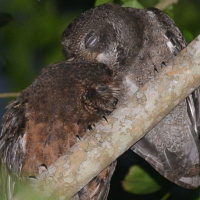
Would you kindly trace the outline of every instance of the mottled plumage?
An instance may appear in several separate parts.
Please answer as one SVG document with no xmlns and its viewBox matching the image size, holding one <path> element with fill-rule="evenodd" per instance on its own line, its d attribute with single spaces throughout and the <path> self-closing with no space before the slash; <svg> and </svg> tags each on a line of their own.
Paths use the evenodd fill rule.
<svg viewBox="0 0 200 200">
<path fill-rule="evenodd" d="M 7 110 L 2 121 L 2 131 L 0 137 L 0 152 L 1 160 L 4 166 L 15 175 L 24 177 L 37 175 L 42 167 L 47 167 L 51 164 L 68 149 L 79 140 L 86 133 L 88 126 L 98 121 L 115 109 L 119 94 L 118 81 L 115 77 L 114 73 L 103 64 L 82 62 L 78 63 L 64 62 L 53 64 L 43 69 L 41 73 L 31 85 L 20 94 L 15 101 L 8 105 Z M 102 189 L 107 181 L 110 180 L 108 173 L 113 174 L 114 162 L 110 167 L 106 169 L 97 177 L 94 180 L 97 186 Z M 94 190 L 91 195 L 91 200 L 96 194 L 98 197 L 98 190 Z M 12 194 L 12 183 L 7 190 Z M 105 193 L 108 188 L 103 189 Z M 7 195 L 6 199 L 10 199 Z"/>
<path fill-rule="evenodd" d="M 117 74 L 118 78 L 122 79 L 121 88 L 123 92 L 118 105 L 120 106 L 120 102 L 125 101 L 129 96 L 134 94 L 139 88 L 152 78 L 156 76 L 162 67 L 164 67 L 187 45 L 181 33 L 172 20 L 160 10 L 154 8 L 146 9 L 122 8 L 113 4 L 106 4 L 90 10 L 84 13 L 72 23 L 69 26 L 64 32 L 62 38 L 62 43 L 64 52 L 68 60 L 82 60 L 107 64 Z M 157 171 L 170 180 L 183 187 L 190 188 L 194 188 L 199 186 L 200 156 L 200 142 L 198 138 L 199 132 L 199 89 L 198 89 L 172 111 L 154 128 L 144 137 L 132 147 L 132 150 L 147 160 Z"/>
</svg>

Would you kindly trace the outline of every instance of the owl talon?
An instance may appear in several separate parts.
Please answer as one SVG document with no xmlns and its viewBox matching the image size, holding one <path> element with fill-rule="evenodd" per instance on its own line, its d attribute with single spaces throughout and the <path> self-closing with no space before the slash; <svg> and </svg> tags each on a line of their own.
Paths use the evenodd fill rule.
<svg viewBox="0 0 200 200">
<path fill-rule="evenodd" d="M 88 128 L 91 132 L 93 130 L 92 125 L 89 125 Z"/>
<path fill-rule="evenodd" d="M 29 176 L 28 179 L 32 181 L 34 181 L 36 178 L 37 180 L 36 176 Z"/>
<path fill-rule="evenodd" d="M 91 131 L 95 128 L 95 124 L 92 124 L 88 126 L 89 131 Z"/>
<path fill-rule="evenodd" d="M 81 137 L 78 135 L 75 136 L 80 140 L 81 140 Z"/>
<path fill-rule="evenodd" d="M 106 117 L 107 116 L 103 116 L 103 118 L 108 124 L 108 121 Z"/>
<path fill-rule="evenodd" d="M 163 68 L 167 67 L 166 63 L 164 62 L 161 63 L 161 68 Z"/>
<path fill-rule="evenodd" d="M 47 166 L 45 164 L 41 164 L 39 167 L 39 174 L 43 173 L 43 172 L 47 171 Z"/>
<path fill-rule="evenodd" d="M 114 103 L 115 107 L 117 105 L 118 101 L 117 97 L 116 99 L 115 97 Z"/>
</svg>

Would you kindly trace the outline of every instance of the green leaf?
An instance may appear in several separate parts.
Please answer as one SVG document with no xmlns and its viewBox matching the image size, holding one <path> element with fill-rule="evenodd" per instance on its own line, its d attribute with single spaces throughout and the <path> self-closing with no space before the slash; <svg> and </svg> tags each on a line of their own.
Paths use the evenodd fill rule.
<svg viewBox="0 0 200 200">
<path fill-rule="evenodd" d="M 100 4 L 111 3 L 115 1 L 113 0 L 96 0 L 95 2 L 95 6 L 102 5 Z"/>
<path fill-rule="evenodd" d="M 160 189 L 160 185 L 146 172 L 141 168 L 140 167 L 135 165 L 136 166 L 131 167 L 128 174 L 123 182 L 123 186 L 125 190 L 131 193 L 136 194 L 150 194 L 155 192 L 159 190 Z"/>
<path fill-rule="evenodd" d="M 172 195 L 170 194 L 172 193 L 168 192 L 160 199 L 162 200 L 166 200 Z"/>
<path fill-rule="evenodd" d="M 138 9 L 145 8 L 141 5 L 143 4 L 141 4 L 136 0 L 131 0 L 133 1 L 124 2 L 126 3 L 122 4 L 122 7 L 129 7 L 140 8 Z"/>
<path fill-rule="evenodd" d="M 125 3 L 131 1 L 129 0 L 120 0 L 121 3 Z"/>
<path fill-rule="evenodd" d="M 12 19 L 13 19 L 11 15 L 6 13 L 0 13 L 0 28 L 3 26 L 7 25 Z"/>
<path fill-rule="evenodd" d="M 194 38 L 193 34 L 191 33 L 192 32 L 187 29 L 185 27 L 182 31 L 183 34 L 185 39 L 186 39 L 187 43 L 190 43 Z"/>
</svg>

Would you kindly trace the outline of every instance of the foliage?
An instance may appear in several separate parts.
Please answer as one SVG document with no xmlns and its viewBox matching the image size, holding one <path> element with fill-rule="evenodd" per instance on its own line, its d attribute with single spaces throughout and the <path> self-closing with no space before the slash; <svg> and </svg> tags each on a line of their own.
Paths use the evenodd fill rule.
<svg viewBox="0 0 200 200">
<path fill-rule="evenodd" d="M 4 65 L 3 67 L 4 73 L 8 74 L 12 79 L 15 90 L 22 90 L 26 86 L 30 84 L 41 69 L 43 67 L 51 63 L 55 63 L 64 59 L 62 53 L 62 48 L 60 44 L 61 36 L 62 33 L 69 23 L 79 12 L 74 12 L 69 10 L 64 14 L 61 15 L 52 1 L 47 2 L 42 2 L 21 0 L 20 3 L 16 0 L 9 0 L 5 2 L 0 2 L 0 7 L 7 11 L 5 12 L 11 13 L 13 17 L 13 21 L 2 29 L 0 33 L 0 56 L 4 58 Z"/>
<path fill-rule="evenodd" d="M 96 0 L 95 2 L 95 6 L 96 6 L 107 3 L 113 3 L 115 1 L 113 0 Z"/>
<path fill-rule="evenodd" d="M 129 169 L 129 172 L 125 178 L 123 185 L 126 191 L 136 194 L 147 194 L 155 192 L 159 190 L 160 189 L 160 185 L 154 180 L 152 176 L 145 171 L 140 167 L 136 165 Z"/>
<path fill-rule="evenodd" d="M 131 1 L 127 1 L 122 4 L 122 7 L 130 7 L 141 8 L 145 8 L 141 5 L 143 4 L 140 4 L 137 0 L 133 0 Z"/>
<path fill-rule="evenodd" d="M 7 13 L 1 13 L 0 11 L 0 28 L 6 25 L 13 19 L 11 15 Z"/>
</svg>

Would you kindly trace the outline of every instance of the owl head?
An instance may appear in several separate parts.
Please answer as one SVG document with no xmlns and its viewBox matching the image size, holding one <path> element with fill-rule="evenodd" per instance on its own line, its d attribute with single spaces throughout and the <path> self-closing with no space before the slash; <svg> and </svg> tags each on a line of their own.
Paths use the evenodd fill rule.
<svg viewBox="0 0 200 200">
<path fill-rule="evenodd" d="M 141 37 L 141 31 L 138 24 L 139 22 L 133 19 L 128 9 L 112 4 L 105 4 L 89 10 L 82 14 L 70 24 L 64 32 L 62 36 L 62 43 L 65 56 L 67 60 L 73 60 L 94 62 L 103 63 L 110 66 L 112 69 L 112 66 L 121 66 L 126 65 L 130 56 L 133 57 L 132 52 L 139 52 L 132 50 L 140 48 L 142 42 Z"/>
<path fill-rule="evenodd" d="M 84 90 L 81 96 L 82 101 L 83 105 L 88 112 L 96 113 L 108 114 L 112 112 L 116 107 L 120 94 L 120 80 L 115 74 L 112 70 L 111 70 L 105 65 L 101 63 L 87 63 L 87 67 L 83 70 L 84 66 L 85 67 L 82 63 L 81 70 L 84 74 L 83 76 L 86 76 L 82 82 L 82 85 Z"/>
</svg>

